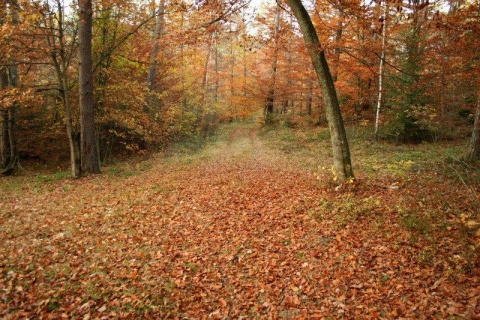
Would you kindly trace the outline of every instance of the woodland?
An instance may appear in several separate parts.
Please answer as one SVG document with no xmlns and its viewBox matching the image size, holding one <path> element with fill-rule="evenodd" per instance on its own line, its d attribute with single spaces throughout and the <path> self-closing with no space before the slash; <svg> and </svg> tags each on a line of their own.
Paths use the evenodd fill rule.
<svg viewBox="0 0 480 320">
<path fill-rule="evenodd" d="M 140 0 L 0 0 L 0 317 L 6 319 L 34 318 L 49 319 L 151 318 L 186 319 L 474 319 L 480 317 L 480 6 L 479 0 Z"/>
</svg>

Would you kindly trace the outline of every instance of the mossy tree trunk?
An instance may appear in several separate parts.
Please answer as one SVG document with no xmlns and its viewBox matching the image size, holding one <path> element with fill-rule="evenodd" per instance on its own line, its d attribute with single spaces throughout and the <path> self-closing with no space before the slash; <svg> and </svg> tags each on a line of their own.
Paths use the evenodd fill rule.
<svg viewBox="0 0 480 320">
<path fill-rule="evenodd" d="M 336 91 L 331 73 L 326 59 L 324 50 L 321 46 L 318 36 L 308 13 L 300 0 L 285 0 L 297 19 L 299 24 L 316 72 L 322 92 L 326 115 L 330 131 L 335 173 L 339 183 L 349 179 L 354 178 L 353 168 L 352 167 L 349 147 Z"/>
</svg>

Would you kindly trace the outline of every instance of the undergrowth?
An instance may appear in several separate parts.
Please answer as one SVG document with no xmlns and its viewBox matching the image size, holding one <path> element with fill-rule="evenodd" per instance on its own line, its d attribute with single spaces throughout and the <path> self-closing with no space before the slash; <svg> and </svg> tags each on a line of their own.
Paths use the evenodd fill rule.
<svg viewBox="0 0 480 320">
<path fill-rule="evenodd" d="M 278 125 L 262 130 L 262 136 L 269 147 L 280 152 L 316 177 L 320 186 L 328 192 L 315 203 L 297 211 L 306 212 L 319 223 L 329 225 L 338 231 L 354 227 L 363 220 L 367 220 L 374 233 L 385 232 L 385 223 L 394 224 L 404 231 L 405 239 L 398 236 L 396 241 L 400 243 L 405 241 L 413 250 L 419 264 L 431 266 L 445 264 L 452 276 L 472 272 L 478 259 L 480 246 L 480 217 L 478 212 L 480 192 L 480 166 L 462 161 L 469 143 L 468 139 L 432 143 L 410 144 L 397 144 L 384 141 L 375 141 L 371 139 L 372 127 L 348 127 L 347 132 L 357 182 L 338 186 L 333 182 L 331 146 L 328 128 L 318 127 L 284 126 Z M 445 246 L 445 242 L 454 242 L 456 250 L 448 255 L 439 251 L 438 247 Z"/>
</svg>

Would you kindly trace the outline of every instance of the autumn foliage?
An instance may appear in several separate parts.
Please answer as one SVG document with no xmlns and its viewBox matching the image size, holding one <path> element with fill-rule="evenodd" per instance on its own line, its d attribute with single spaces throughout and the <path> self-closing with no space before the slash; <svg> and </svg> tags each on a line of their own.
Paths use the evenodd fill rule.
<svg viewBox="0 0 480 320">
<path fill-rule="evenodd" d="M 207 135 L 221 122 L 246 117 L 262 108 L 265 97 L 274 89 L 273 105 L 276 113 L 303 113 L 315 115 L 314 122 L 325 123 L 321 96 L 303 40 L 293 16 L 283 7 L 279 8 L 278 24 L 274 7 L 264 4 L 253 9 L 245 3 L 201 2 L 196 3 L 164 2 L 163 9 L 153 2 L 130 2 L 100 1 L 94 3 L 93 49 L 97 147 L 102 163 L 115 154 L 156 150 L 174 141 Z M 311 14 L 329 60 L 346 122 L 373 123 L 377 97 L 378 68 L 381 51 L 385 50 L 385 82 L 380 117 L 381 137 L 397 141 L 437 140 L 459 136 L 456 127 L 469 124 L 477 101 L 478 83 L 478 6 L 469 2 L 429 1 L 367 3 L 317 0 Z M 0 91 L 2 124 L 2 161 L 6 166 L 9 150 L 7 127 L 9 110 L 16 110 L 18 150 L 51 161 L 65 160 L 69 150 L 64 148 L 66 122 L 72 122 L 72 137 L 79 131 L 77 32 L 76 4 L 59 1 L 34 2 L 25 0 L 1 2 L 1 46 L 2 86 Z M 147 75 L 154 64 L 156 72 L 151 85 L 147 83 Z M 386 48 L 381 47 L 381 30 L 386 27 Z M 272 60 L 276 63 L 276 79 L 272 86 Z M 53 153 L 35 146 L 51 145 Z M 65 99 L 69 101 L 70 116 L 66 114 Z M 48 142 L 51 138 L 60 142 L 52 145 Z M 388 9 L 385 15 L 382 10 L 384 4 Z"/>
</svg>

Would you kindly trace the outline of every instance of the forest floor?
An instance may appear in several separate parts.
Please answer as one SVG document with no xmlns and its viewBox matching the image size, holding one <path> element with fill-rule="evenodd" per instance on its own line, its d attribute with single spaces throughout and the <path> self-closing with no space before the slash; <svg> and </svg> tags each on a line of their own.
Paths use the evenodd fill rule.
<svg viewBox="0 0 480 320">
<path fill-rule="evenodd" d="M 480 316 L 480 280 L 478 215 L 480 187 L 479 169 L 454 158 L 466 147 L 457 143 L 408 146 L 366 142 L 358 131 L 350 131 L 350 138 L 357 180 L 338 187 L 331 181 L 329 139 L 325 129 L 260 128 L 258 124 L 246 123 L 226 126 L 216 140 L 197 152 L 160 155 L 139 163 L 124 163 L 104 168 L 104 174 L 73 180 L 60 173 L 0 178 L 0 318 L 139 318 L 218 319 L 257 318 L 288 319 L 373 319 L 474 318 Z"/>
</svg>

